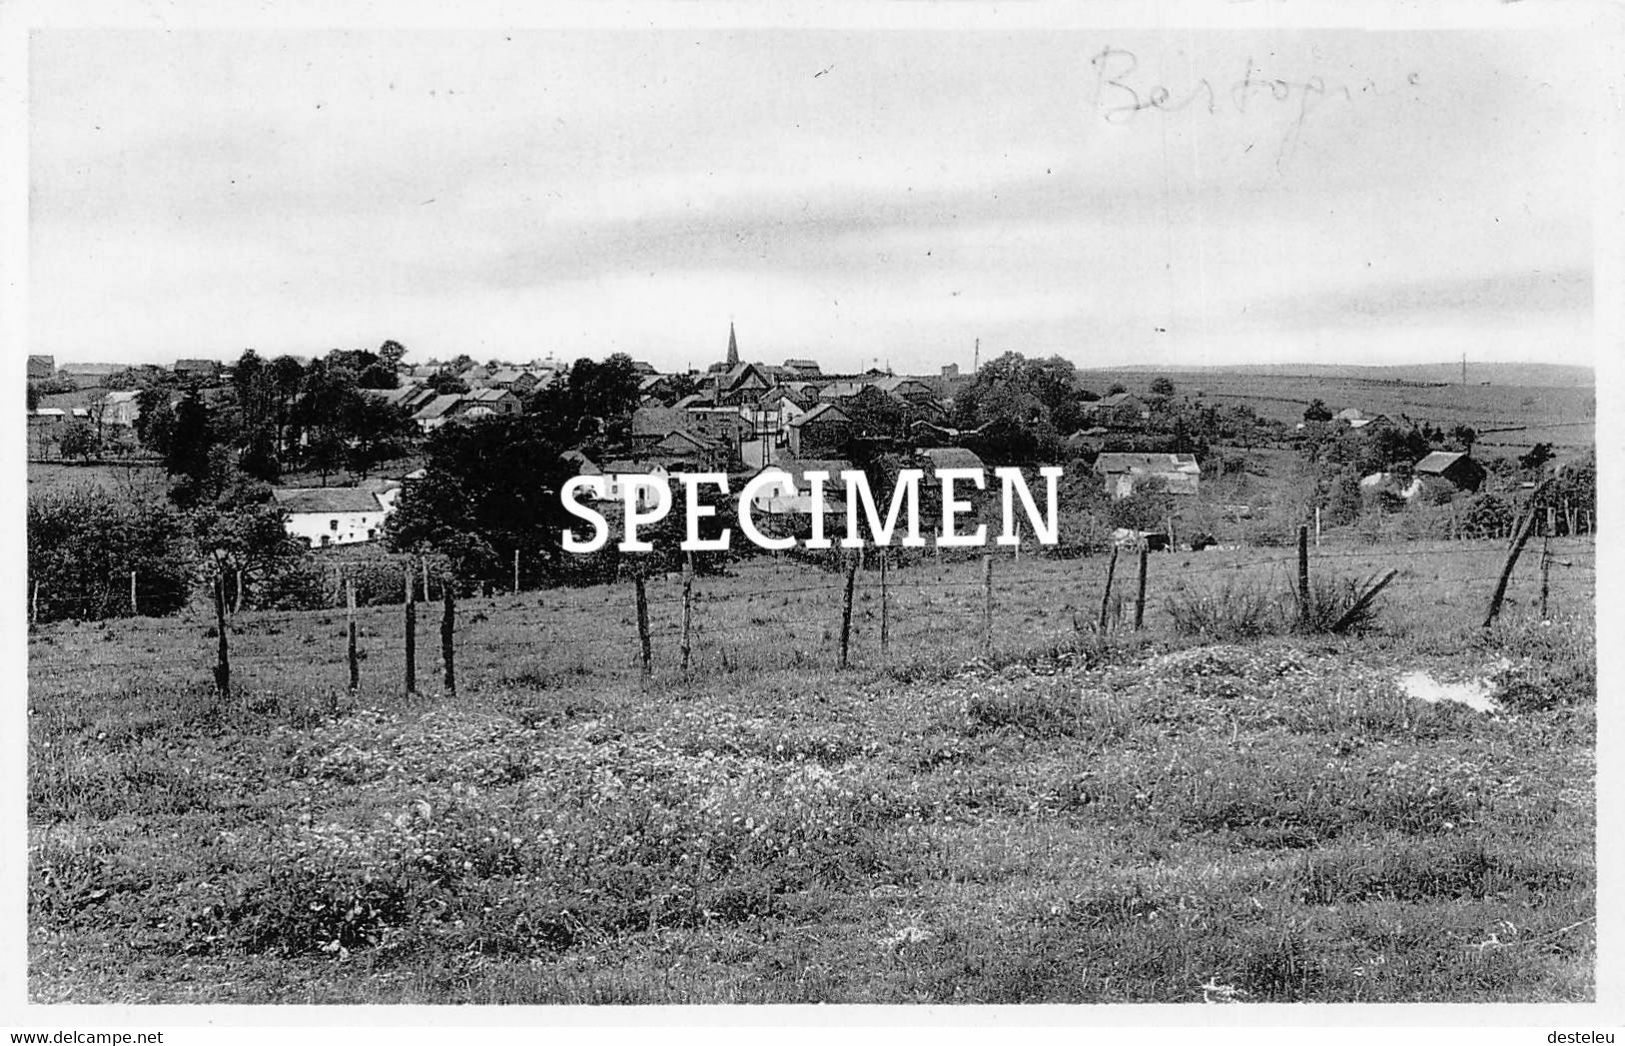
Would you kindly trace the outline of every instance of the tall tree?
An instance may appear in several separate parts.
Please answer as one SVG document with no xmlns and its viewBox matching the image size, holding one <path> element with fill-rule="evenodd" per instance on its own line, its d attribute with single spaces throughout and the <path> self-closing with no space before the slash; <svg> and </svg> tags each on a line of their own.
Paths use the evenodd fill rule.
<svg viewBox="0 0 1625 1046">
<path fill-rule="evenodd" d="M 196 390 L 192 389 L 185 393 L 175 407 L 173 421 L 170 427 L 164 450 L 165 467 L 172 476 L 183 475 L 198 481 L 208 474 L 210 453 L 216 442 L 212 413 Z"/>
<path fill-rule="evenodd" d="M 407 350 L 398 342 L 391 339 L 383 342 L 377 353 L 381 362 L 393 371 L 398 368 Z"/>
<path fill-rule="evenodd" d="M 564 511 L 558 491 L 576 470 L 559 456 L 569 446 L 554 439 L 543 419 L 528 415 L 489 418 L 477 424 L 452 424 L 437 430 L 428 440 L 425 476 L 405 489 L 385 529 L 386 544 L 397 550 L 435 550 L 454 557 L 460 577 L 500 577 L 515 549 L 534 563 L 538 557 L 556 557 L 561 530 L 580 522 Z"/>
</svg>

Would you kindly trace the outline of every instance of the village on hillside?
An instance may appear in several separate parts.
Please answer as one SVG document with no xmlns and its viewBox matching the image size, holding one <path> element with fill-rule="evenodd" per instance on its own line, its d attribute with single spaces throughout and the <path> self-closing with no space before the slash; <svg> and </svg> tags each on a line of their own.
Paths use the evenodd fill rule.
<svg viewBox="0 0 1625 1046">
<path fill-rule="evenodd" d="M 433 359 L 407 363 L 403 346 L 387 341 L 378 352 L 336 350 L 323 359 L 263 358 L 249 350 L 234 363 L 182 358 L 171 367 L 65 363 L 29 357 L 29 451 L 38 466 L 106 461 L 161 463 L 174 484 L 169 496 L 182 508 L 230 504 L 275 513 L 288 537 L 311 549 L 381 542 L 405 492 L 429 478 L 436 442 L 516 424 L 547 429 L 552 482 L 574 475 L 606 475 L 606 501 L 619 502 L 626 483 L 669 483 L 682 472 L 727 473 L 737 490 L 763 469 L 779 470 L 786 482 L 757 496 L 753 511 L 793 534 L 816 508 L 807 472 L 864 470 L 885 490 L 898 470 L 1005 466 L 1067 465 L 1068 505 L 1093 511 L 1087 529 L 1070 528 L 1071 544 L 1098 543 L 1108 533 L 1162 547 L 1195 547 L 1254 536 L 1266 544 L 1301 518 L 1329 528 L 1392 517 L 1413 506 L 1449 507 L 1448 534 L 1497 532 L 1510 524 L 1510 502 L 1556 466 L 1574 464 L 1547 443 L 1486 463 L 1474 455 L 1475 431 L 1448 418 L 1417 419 L 1313 400 L 1293 423 L 1150 375 L 1141 387 L 1088 387 L 1089 375 L 1058 357 L 1036 361 L 1011 352 L 965 373 L 951 363 L 934 374 L 900 375 L 875 367 L 859 373 L 827 372 L 816 358 L 789 358 L 778 364 L 745 360 L 731 323 L 724 352 L 704 370 L 669 374 L 620 354 L 602 361 Z M 845 512 L 839 488 L 822 493 L 825 514 Z M 1283 455 L 1299 488 L 1283 506 Z M 419 522 L 412 543 L 439 545 Z"/>
</svg>

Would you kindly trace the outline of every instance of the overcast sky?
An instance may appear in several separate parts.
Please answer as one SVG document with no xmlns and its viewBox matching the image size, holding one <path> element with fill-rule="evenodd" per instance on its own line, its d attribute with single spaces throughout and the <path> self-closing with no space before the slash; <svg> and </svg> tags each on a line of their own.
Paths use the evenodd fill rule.
<svg viewBox="0 0 1625 1046">
<path fill-rule="evenodd" d="M 1507 360 L 1590 363 L 1596 75 L 1578 38 L 1523 33 L 891 32 L 661 30 L 438 33 L 40 31 L 30 46 L 30 349 L 69 361 L 173 361 L 177 356 L 306 355 L 400 340 L 415 361 L 467 352 L 480 359 L 629 353 L 665 369 L 720 359 L 732 320 L 745 358 L 771 362 L 811 355 L 833 371 L 883 363 L 914 373 L 1008 351 L 1064 355 L 1079 364 Z M 1162 84 L 1170 111 L 1144 108 Z"/>
</svg>

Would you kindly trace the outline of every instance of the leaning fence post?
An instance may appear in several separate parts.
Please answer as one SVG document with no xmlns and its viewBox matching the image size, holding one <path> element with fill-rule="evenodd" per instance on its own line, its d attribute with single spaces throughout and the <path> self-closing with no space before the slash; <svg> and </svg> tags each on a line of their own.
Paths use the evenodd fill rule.
<svg viewBox="0 0 1625 1046">
<path fill-rule="evenodd" d="M 858 567 L 858 554 L 854 553 L 849 559 L 844 588 L 842 619 L 840 636 L 839 667 L 844 670 L 849 665 L 849 648 L 853 598 L 856 574 Z"/>
<path fill-rule="evenodd" d="M 1098 633 L 1104 637 L 1107 630 L 1109 606 L 1119 548 L 1114 544 L 1112 548 L 1103 592 L 1098 624 Z"/>
<path fill-rule="evenodd" d="M 639 635 L 641 659 L 640 664 L 640 675 L 645 681 L 652 675 L 652 651 L 649 631 L 648 612 L 644 573 L 641 566 L 634 570 L 633 576 L 635 592 L 636 616 Z"/>
<path fill-rule="evenodd" d="M 416 620 L 412 565 L 408 559 L 404 571 L 404 591 L 405 689 L 408 694 L 416 693 L 415 646 Z"/>
<path fill-rule="evenodd" d="M 224 596 L 224 573 L 217 571 L 214 581 L 214 597 L 218 640 L 217 663 L 214 672 L 219 695 L 223 700 L 229 696 L 230 680 L 230 670 Z"/>
<path fill-rule="evenodd" d="M 1361 613 L 1392 580 L 1397 574 L 1398 570 L 1390 570 L 1385 576 L 1371 586 L 1355 602 L 1331 627 L 1331 632 L 1340 634 L 1357 620 Z"/>
<path fill-rule="evenodd" d="M 442 658 L 444 669 L 444 686 L 448 695 L 456 696 L 454 645 L 455 619 L 455 587 L 450 578 L 442 578 L 443 613 L 441 627 Z"/>
<path fill-rule="evenodd" d="M 1524 545 L 1533 531 L 1536 514 L 1532 507 L 1525 518 L 1521 521 L 1504 563 L 1482 627 L 1489 628 L 1495 621 L 1501 609 L 1511 574 Z"/>
<path fill-rule="evenodd" d="M 1146 544 L 1142 541 L 1138 551 L 1137 591 L 1133 624 L 1133 629 L 1137 631 L 1141 630 L 1143 623 L 1144 609 L 1147 579 L 1148 555 Z"/>
<path fill-rule="evenodd" d="M 38 617 L 38 602 L 40 583 L 37 578 L 33 583 L 30 604 L 30 624 L 36 624 Z"/>
<path fill-rule="evenodd" d="M 982 556 L 983 574 L 983 602 L 982 647 L 984 652 L 990 651 L 992 646 L 993 592 L 992 576 L 993 566 L 991 553 Z"/>
<path fill-rule="evenodd" d="M 349 673 L 349 689 L 353 693 L 359 688 L 359 663 L 357 643 L 357 626 L 355 614 L 356 606 L 353 579 L 345 577 L 345 593 L 347 617 L 347 657 Z"/>
<path fill-rule="evenodd" d="M 687 552 L 685 556 L 682 573 L 681 669 L 686 676 L 690 672 L 691 660 L 692 590 L 694 573 L 692 552 Z"/>
<path fill-rule="evenodd" d="M 1300 620 L 1306 619 L 1309 612 L 1310 588 L 1308 541 L 1308 525 L 1300 525 L 1298 529 L 1298 596 Z"/>
</svg>

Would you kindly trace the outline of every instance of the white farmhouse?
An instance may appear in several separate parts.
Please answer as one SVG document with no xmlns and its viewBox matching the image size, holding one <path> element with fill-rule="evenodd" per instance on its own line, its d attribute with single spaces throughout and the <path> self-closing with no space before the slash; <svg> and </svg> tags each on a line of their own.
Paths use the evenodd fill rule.
<svg viewBox="0 0 1625 1046">
<path fill-rule="evenodd" d="M 279 488 L 272 491 L 275 504 L 287 513 L 286 528 L 289 535 L 303 539 L 312 547 L 358 543 L 376 540 L 381 532 L 384 520 L 393 507 L 393 496 L 386 502 L 374 491 L 348 487 L 323 488 Z"/>
</svg>

